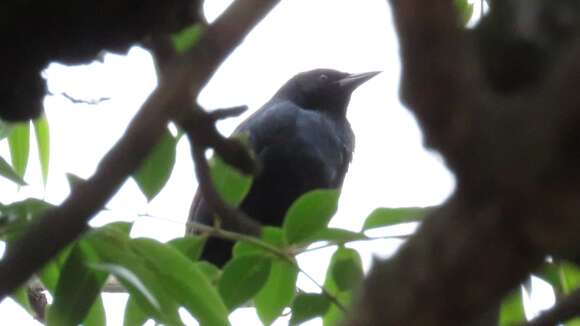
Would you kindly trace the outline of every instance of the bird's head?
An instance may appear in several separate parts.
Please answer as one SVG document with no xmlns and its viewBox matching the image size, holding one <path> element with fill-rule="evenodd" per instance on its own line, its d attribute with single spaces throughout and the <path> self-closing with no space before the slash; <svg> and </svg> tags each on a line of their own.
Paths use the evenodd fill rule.
<svg viewBox="0 0 580 326">
<path fill-rule="evenodd" d="M 371 72 L 356 74 L 351 74 L 329 69 L 317 69 L 297 74 L 292 78 L 278 90 L 274 98 L 278 99 L 291 101 L 297 105 L 306 109 L 327 112 L 333 115 L 344 117 L 352 92 L 359 86 L 379 73 L 380 72 Z"/>
</svg>

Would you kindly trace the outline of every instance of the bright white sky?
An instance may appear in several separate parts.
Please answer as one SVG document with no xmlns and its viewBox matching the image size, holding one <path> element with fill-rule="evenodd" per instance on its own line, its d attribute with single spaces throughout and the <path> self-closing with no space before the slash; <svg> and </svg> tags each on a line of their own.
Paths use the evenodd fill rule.
<svg viewBox="0 0 580 326">
<path fill-rule="evenodd" d="M 400 69 L 397 44 L 387 0 L 293 0 L 281 2 L 246 39 L 242 45 L 229 57 L 200 96 L 199 101 L 208 110 L 225 107 L 247 104 L 251 111 L 258 109 L 284 82 L 298 72 L 325 67 L 353 73 L 380 70 L 384 72 L 359 88 L 352 97 L 348 115 L 356 136 L 356 150 L 343 189 L 338 213 L 331 223 L 337 227 L 359 230 L 366 216 L 376 207 L 423 206 L 439 204 L 451 193 L 454 185 L 453 177 L 444 167 L 439 157 L 424 150 L 419 130 L 413 118 L 398 100 L 398 84 Z M 45 97 L 45 105 L 51 132 L 51 151 L 50 174 L 47 187 L 43 187 L 34 144 L 25 180 L 31 185 L 18 190 L 12 183 L 0 179 L 0 191 L 5 202 L 36 196 L 58 204 L 70 193 L 64 173 L 70 172 L 85 178 L 91 177 L 99 161 L 123 133 L 127 124 L 157 83 L 151 56 L 141 48 L 133 48 L 127 56 L 105 54 L 103 63 L 96 62 L 85 66 L 68 67 L 52 63 L 45 72 L 50 91 L 57 95 Z M 92 225 L 99 225 L 115 220 L 136 221 L 132 236 L 145 236 L 164 241 L 183 235 L 184 224 L 196 184 L 187 141 L 183 137 L 178 146 L 177 161 L 169 183 L 152 202 L 148 203 L 132 180 L 128 181 L 107 206 L 112 210 L 93 219 Z M 333 248 L 300 256 L 300 265 L 311 275 L 321 282 Z M 384 240 L 352 246 L 360 251 L 366 268 L 370 265 L 371 252 L 381 252 L 381 256 L 387 256 L 397 249 L 399 240 Z M 0 306 L 1 320 L 20 325 L 40 325 L 10 300 L 5 300 Z M 126 294 L 105 294 L 108 325 L 121 325 Z M 253 309 L 240 309 L 232 314 L 231 320 L 234 325 L 261 325 Z M 228 5 L 228 0 L 206 1 L 205 12 L 211 21 Z M 95 106 L 72 103 L 59 94 L 63 92 L 87 100 L 108 97 L 112 99 Z M 221 123 L 220 130 L 228 135 L 240 120 L 233 119 Z M 301 288 L 317 292 L 317 287 L 300 277 Z M 2 142 L 0 153 L 8 158 L 6 142 Z M 159 218 L 136 217 L 140 213 L 148 213 Z M 274 325 L 287 325 L 287 319 L 280 319 Z M 307 325 L 319 325 L 321 321 L 315 320 Z"/>
</svg>

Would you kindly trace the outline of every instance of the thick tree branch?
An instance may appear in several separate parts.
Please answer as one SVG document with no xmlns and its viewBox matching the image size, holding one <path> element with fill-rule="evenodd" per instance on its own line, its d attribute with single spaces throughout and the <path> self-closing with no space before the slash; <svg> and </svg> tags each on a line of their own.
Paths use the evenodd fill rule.
<svg viewBox="0 0 580 326">
<path fill-rule="evenodd" d="M 211 77 L 219 65 L 225 58 L 242 40 L 247 33 L 277 2 L 273 0 L 238 0 L 213 24 L 209 27 L 195 47 L 168 66 L 167 72 L 157 88 L 148 99 L 128 127 L 127 131 L 120 140 L 101 161 L 96 172 L 91 178 L 74 189 L 68 198 L 58 207 L 47 212 L 40 218 L 34 221 L 28 230 L 6 253 L 0 264 L 0 301 L 22 284 L 67 245 L 76 239 L 86 230 L 88 220 L 96 214 L 119 188 L 128 176 L 136 169 L 160 138 L 169 119 L 179 114 L 179 108 L 188 107 L 182 103 L 189 103 L 193 94 L 197 94 Z"/>
<path fill-rule="evenodd" d="M 430 214 L 418 230 L 392 259 L 378 263 L 373 267 L 365 284 L 363 299 L 359 304 L 350 324 L 354 326 L 387 325 L 457 325 L 465 326 L 486 313 L 501 297 L 501 293 L 507 292 L 527 276 L 529 270 L 540 263 L 541 259 L 528 248 L 526 243 L 517 237 L 509 220 L 498 211 L 498 207 L 492 204 L 477 206 L 466 205 L 458 198 L 452 198 L 445 206 Z"/>
<path fill-rule="evenodd" d="M 519 284 L 548 255 L 580 262 L 580 247 L 578 240 L 580 201 L 580 145 L 577 140 L 580 135 L 580 94 L 577 89 L 580 66 L 577 59 L 580 49 L 580 44 L 573 44 L 541 82 L 508 96 L 492 93 L 491 88 L 481 76 L 484 68 L 480 65 L 474 45 L 475 41 L 456 27 L 452 0 L 423 1 L 417 0 L 391 0 L 401 46 L 403 68 L 402 97 L 421 124 L 427 144 L 441 152 L 457 179 L 457 187 L 454 195 L 443 207 L 430 214 L 418 231 L 392 259 L 375 264 L 365 284 L 358 303 L 349 318 L 350 326 L 398 325 L 417 326 L 492 325 L 492 320 L 482 324 L 478 319 L 498 305 L 502 297 Z"/>
<path fill-rule="evenodd" d="M 472 122 L 462 114 L 467 108 L 472 109 L 480 103 L 480 76 L 476 69 L 465 69 L 465 67 L 473 68 L 475 64 L 467 46 L 468 40 L 459 23 L 452 1 L 420 1 L 392 0 L 395 24 L 399 34 L 400 48 L 402 64 L 401 98 L 416 115 L 426 136 L 426 143 L 438 150 L 448 150 L 449 145 L 460 146 L 461 138 L 457 138 L 457 133 L 469 127 Z M 454 119 L 448 119 L 452 115 Z"/>
</svg>

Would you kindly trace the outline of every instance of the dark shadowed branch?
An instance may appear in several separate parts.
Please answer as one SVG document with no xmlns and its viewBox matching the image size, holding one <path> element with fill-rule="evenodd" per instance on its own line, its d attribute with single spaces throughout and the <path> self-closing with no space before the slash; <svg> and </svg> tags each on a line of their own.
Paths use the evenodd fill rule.
<svg viewBox="0 0 580 326">
<path fill-rule="evenodd" d="M 4 298 L 27 280 L 62 249 L 80 236 L 87 228 L 87 223 L 105 204 L 118 189 L 130 174 L 138 168 L 140 164 L 160 138 L 169 120 L 179 115 L 180 108 L 189 108 L 191 101 L 211 77 L 222 61 L 243 39 L 248 32 L 278 1 L 270 0 L 239 0 L 234 2 L 216 22 L 209 26 L 195 47 L 169 64 L 157 88 L 149 97 L 128 127 L 124 135 L 103 159 L 92 177 L 74 189 L 67 199 L 58 207 L 48 211 L 40 218 L 34 221 L 26 232 L 6 253 L 0 264 L 0 300 Z"/>
<path fill-rule="evenodd" d="M 425 135 L 425 143 L 442 154 L 457 180 L 456 192 L 443 206 L 430 214 L 418 230 L 391 260 L 376 262 L 363 288 L 358 302 L 349 318 L 350 326 L 399 325 L 415 326 L 493 325 L 492 321 L 481 323 L 480 318 L 496 307 L 504 296 L 526 278 L 529 273 L 541 263 L 545 254 L 580 262 L 577 235 L 580 226 L 580 173 L 577 168 L 580 158 L 580 145 L 577 141 L 580 128 L 580 95 L 577 89 L 580 67 L 577 60 L 580 44 L 575 45 L 534 88 L 507 95 L 495 94 L 482 76 L 483 69 L 473 46 L 472 34 L 458 27 L 452 1 L 391 0 L 400 45 L 403 70 L 401 89 L 402 99 L 417 118 Z"/>
</svg>

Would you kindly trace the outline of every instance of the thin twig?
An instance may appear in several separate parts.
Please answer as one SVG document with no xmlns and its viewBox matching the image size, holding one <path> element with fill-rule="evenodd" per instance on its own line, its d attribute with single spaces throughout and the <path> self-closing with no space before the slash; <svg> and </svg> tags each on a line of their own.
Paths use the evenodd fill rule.
<svg viewBox="0 0 580 326">
<path fill-rule="evenodd" d="M 256 237 L 245 234 L 225 230 L 219 227 L 212 226 L 190 221 L 184 224 L 190 228 L 194 229 L 212 236 L 231 241 L 243 241 L 254 245 L 272 253 L 286 261 L 292 263 L 293 261 L 288 253 L 263 241 Z M 165 220 L 180 224 L 184 223 L 165 218 L 154 216 L 144 213 L 142 214 L 138 214 L 138 216 Z"/>
<path fill-rule="evenodd" d="M 299 250 L 295 253 L 297 255 L 305 253 L 319 250 L 334 246 L 340 245 L 348 243 L 355 242 L 383 240 L 399 240 L 403 241 L 408 239 L 412 234 L 401 236 L 390 236 L 368 237 L 359 239 L 355 239 L 342 242 L 329 242 L 325 244 L 318 246 L 314 247 L 310 247 Z"/>
<path fill-rule="evenodd" d="M 82 99 L 74 97 L 65 92 L 63 92 L 60 94 L 71 102 L 75 104 L 76 104 L 97 105 L 102 103 L 111 99 L 110 97 L 102 97 L 94 99 Z"/>
<path fill-rule="evenodd" d="M 321 289 L 323 295 L 328 299 L 339 309 L 343 312 L 347 312 L 347 310 L 345 306 L 339 301 L 337 297 L 336 297 L 327 290 L 323 285 L 319 283 L 311 276 L 296 264 L 296 266 L 300 272 L 304 275 L 317 286 L 317 287 Z"/>
</svg>

